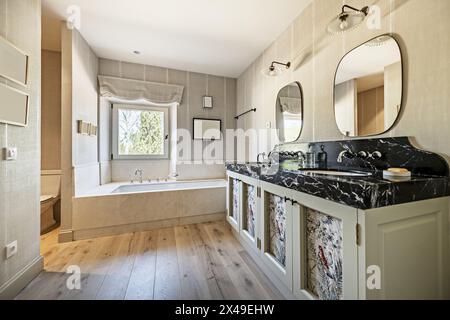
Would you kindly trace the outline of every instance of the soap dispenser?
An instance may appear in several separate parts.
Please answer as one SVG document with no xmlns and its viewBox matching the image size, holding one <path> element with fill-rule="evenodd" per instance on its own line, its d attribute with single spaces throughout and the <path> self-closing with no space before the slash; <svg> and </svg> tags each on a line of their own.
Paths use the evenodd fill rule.
<svg viewBox="0 0 450 320">
<path fill-rule="evenodd" d="M 317 164 L 317 161 L 316 154 L 313 150 L 313 148 L 312 144 L 310 145 L 309 146 L 309 150 L 306 154 L 306 166 L 311 169 L 316 168 Z"/>
<path fill-rule="evenodd" d="M 320 146 L 321 151 L 319 152 L 317 157 L 318 159 L 318 164 L 320 169 L 326 169 L 327 167 L 328 155 L 326 151 L 325 150 L 325 146 L 323 145 Z"/>
</svg>

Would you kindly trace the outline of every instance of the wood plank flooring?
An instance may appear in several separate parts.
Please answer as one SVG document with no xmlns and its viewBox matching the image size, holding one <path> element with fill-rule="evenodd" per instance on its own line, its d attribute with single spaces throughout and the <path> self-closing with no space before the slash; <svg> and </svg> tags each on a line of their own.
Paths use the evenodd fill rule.
<svg viewBox="0 0 450 320">
<path fill-rule="evenodd" d="M 190 299 L 199 300 L 258 299 L 262 300 L 283 299 L 281 294 L 262 273 L 256 264 L 232 235 L 229 225 L 224 221 L 176 227 L 59 244 L 57 240 L 57 229 L 41 237 L 41 254 L 44 258 L 45 270 L 18 295 L 16 299 L 148 299 Z M 66 273 L 68 266 L 77 265 L 81 270 L 81 290 L 69 290 L 65 284 L 70 275 Z"/>
</svg>

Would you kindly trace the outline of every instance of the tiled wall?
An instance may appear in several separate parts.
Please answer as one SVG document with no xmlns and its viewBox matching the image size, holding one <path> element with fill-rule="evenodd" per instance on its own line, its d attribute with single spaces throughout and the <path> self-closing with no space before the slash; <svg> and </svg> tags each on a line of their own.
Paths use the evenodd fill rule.
<svg viewBox="0 0 450 320">
<path fill-rule="evenodd" d="M 258 107 L 257 112 L 239 120 L 238 128 L 265 128 L 266 122 L 275 123 L 275 99 L 278 90 L 289 82 L 298 81 L 302 84 L 304 95 L 304 126 L 300 141 L 305 142 L 343 139 L 334 119 L 333 100 L 334 74 L 339 61 L 348 51 L 371 38 L 392 31 L 399 40 L 403 54 L 405 75 L 404 86 L 404 106 L 398 123 L 394 129 L 382 136 L 413 136 L 420 147 L 442 154 L 448 158 L 450 154 L 450 105 L 450 39 L 447 35 L 450 25 L 448 17 L 450 10 L 450 1 L 446 0 L 425 1 L 421 0 L 315 0 L 248 68 L 238 79 L 238 112 L 244 111 L 250 106 Z M 360 8 L 366 5 L 375 4 L 381 8 L 381 30 L 370 30 L 364 25 L 341 36 L 329 36 L 325 30 L 327 25 L 340 11 L 344 3 Z M 278 77 L 272 78 L 264 77 L 260 72 L 263 67 L 269 67 L 271 60 L 292 61 L 293 65 L 289 71 Z M 251 153 L 248 159 L 255 160 L 256 154 Z"/>
<path fill-rule="evenodd" d="M 143 65 L 104 59 L 100 59 L 99 68 L 99 75 L 111 76 L 155 82 L 183 85 L 185 88 L 182 102 L 177 111 L 177 127 L 192 131 L 192 122 L 194 117 L 220 119 L 222 120 L 222 129 L 235 129 L 236 101 L 236 79 L 164 68 L 147 65 Z M 114 161 L 111 167 L 113 181 L 123 181 L 131 179 L 136 168 L 143 168 L 145 178 L 166 177 L 169 173 L 169 161 Z M 225 176 L 225 170 L 223 165 L 211 165 L 179 164 L 176 169 L 180 175 L 179 179 L 195 179 L 220 178 Z M 101 151 L 100 156 L 101 162 L 108 161 L 110 153 L 109 146 L 109 123 L 105 123 L 109 119 L 107 106 L 101 100 L 100 129 L 101 140 L 100 145 Z M 213 96 L 214 108 L 205 110 L 202 105 L 202 98 L 205 94 Z M 203 158 L 202 152 L 192 153 L 191 159 L 199 160 Z M 208 142 L 195 141 L 194 144 L 201 144 L 197 150 L 202 151 Z M 155 166 L 159 170 L 154 170 Z"/>
<path fill-rule="evenodd" d="M 18 147 L 18 160 L 9 162 L 0 160 L 0 292 L 4 289 L 5 284 L 25 268 L 39 260 L 40 210 L 40 136 L 41 44 L 41 13 L 40 0 L 0 0 L 0 35 L 28 54 L 30 58 L 29 65 L 29 82 L 26 88 L 14 84 L 0 77 L 0 82 L 25 91 L 30 94 L 29 122 L 27 127 L 19 127 L 10 125 L 0 124 L 0 149 L 7 145 Z M 18 254 L 7 261 L 5 258 L 4 250 L 5 245 L 16 240 L 18 244 Z"/>
</svg>

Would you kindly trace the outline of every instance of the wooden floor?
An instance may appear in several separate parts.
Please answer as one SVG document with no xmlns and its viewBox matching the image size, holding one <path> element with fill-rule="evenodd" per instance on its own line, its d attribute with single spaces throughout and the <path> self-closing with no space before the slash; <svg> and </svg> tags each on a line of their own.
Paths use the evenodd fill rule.
<svg viewBox="0 0 450 320">
<path fill-rule="evenodd" d="M 283 299 L 282 295 L 278 291 L 262 273 L 231 233 L 229 225 L 223 221 L 209 223 L 177 227 L 60 244 L 57 243 L 57 229 L 42 237 L 41 246 L 41 253 L 44 258 L 45 270 L 20 293 L 16 299 L 190 299 Z M 70 265 L 78 265 L 81 269 L 81 290 L 68 290 L 66 284 L 69 274 L 65 273 Z"/>
</svg>

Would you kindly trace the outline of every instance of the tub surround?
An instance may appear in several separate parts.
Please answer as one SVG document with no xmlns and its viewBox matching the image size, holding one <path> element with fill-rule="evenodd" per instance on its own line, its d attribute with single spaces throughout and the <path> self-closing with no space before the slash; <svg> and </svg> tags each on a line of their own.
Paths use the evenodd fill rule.
<svg viewBox="0 0 450 320">
<path fill-rule="evenodd" d="M 313 152 L 318 152 L 323 145 L 329 159 L 325 167 L 340 170 L 349 170 L 370 171 L 373 175 L 369 177 L 343 177 L 319 175 L 302 175 L 298 171 L 260 165 L 253 163 L 243 163 L 231 162 L 226 165 L 228 171 L 234 172 L 270 183 L 343 204 L 358 209 L 370 209 L 441 197 L 450 196 L 449 187 L 448 166 L 445 160 L 441 156 L 415 148 L 407 137 L 395 138 L 357 140 L 302 144 L 283 145 L 280 150 L 280 160 L 285 160 L 294 152 L 301 151 L 306 152 L 310 147 Z M 379 151 L 384 156 L 380 159 L 362 159 L 358 158 L 350 159 L 344 158 L 342 164 L 335 161 L 345 145 L 355 152 L 363 151 L 370 152 Z M 400 167 L 409 169 L 413 175 L 411 179 L 406 181 L 391 181 L 383 178 L 382 171 L 390 167 Z"/>
<path fill-rule="evenodd" d="M 130 182 L 115 182 L 102 185 L 92 188 L 84 190 L 78 194 L 75 198 L 107 196 L 117 194 L 143 193 L 150 192 L 170 191 L 183 190 L 197 189 L 197 190 L 213 188 L 222 188 L 226 187 L 226 180 L 222 179 L 211 179 L 209 180 L 202 180 L 182 181 L 172 180 L 157 182 L 154 181 L 141 183 L 137 182 L 132 183 Z M 177 184 L 177 186 L 172 188 L 164 187 L 169 184 Z M 162 186 L 159 190 L 156 186 Z M 151 186 L 149 187 L 146 191 L 146 186 Z M 132 190 L 134 186 L 137 190 Z"/>
<path fill-rule="evenodd" d="M 207 180 L 205 181 L 172 181 L 157 183 L 111 183 L 94 188 L 81 193 L 74 198 L 73 223 L 73 238 L 76 240 L 131 232 L 135 232 L 179 225 L 206 222 L 224 219 L 226 208 L 226 180 Z"/>
</svg>

